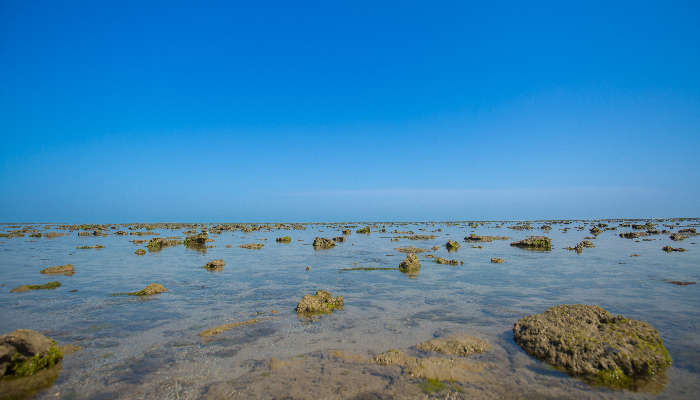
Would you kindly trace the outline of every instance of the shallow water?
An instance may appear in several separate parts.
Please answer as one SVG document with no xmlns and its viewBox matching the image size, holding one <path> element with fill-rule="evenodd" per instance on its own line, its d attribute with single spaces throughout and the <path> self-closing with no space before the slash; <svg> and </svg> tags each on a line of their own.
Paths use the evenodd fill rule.
<svg viewBox="0 0 700 400">
<path fill-rule="evenodd" d="M 575 245 L 590 233 L 574 229 L 584 223 L 565 224 L 553 224 L 549 233 L 536 228 L 522 232 L 490 223 L 473 230 L 466 225 L 427 224 L 385 225 L 388 232 L 354 233 L 331 250 L 313 250 L 313 237 L 340 237 L 340 226 L 308 225 L 306 230 L 230 231 L 211 236 L 214 247 L 203 253 L 178 246 L 137 257 L 134 251 L 145 246 L 132 244 L 129 240 L 151 238 L 132 236 L 78 237 L 75 231 L 59 238 L 0 238 L 0 335 L 21 328 L 38 330 L 63 344 L 79 344 L 83 349 L 65 358 L 58 380 L 38 398 L 94 399 L 257 397 L 345 397 L 342 384 L 376 386 L 369 398 L 422 396 L 417 380 L 374 366 L 348 363 L 328 358 L 328 350 L 344 350 L 368 357 L 391 348 L 405 349 L 436 336 L 465 332 L 487 339 L 494 348 L 475 359 L 489 366 L 475 382 L 460 387 L 469 397 L 696 398 L 700 390 L 700 285 L 676 286 L 666 280 L 700 281 L 700 253 L 693 237 L 680 242 L 671 241 L 667 234 L 650 236 L 651 241 L 621 239 L 617 234 L 630 228 L 606 231 L 593 240 L 596 245 L 580 254 L 562 248 Z M 612 313 L 649 322 L 659 331 L 674 361 L 667 373 L 668 384 L 657 394 L 622 391 L 590 386 L 529 357 L 513 341 L 511 327 L 522 316 L 541 312 L 553 305 L 575 303 L 598 304 Z M 345 298 L 344 310 L 311 321 L 298 318 L 294 309 L 302 295 L 324 289 Z M 352 267 L 396 267 L 405 256 L 393 248 L 412 245 L 423 248 L 441 246 L 437 251 L 419 254 L 423 268 L 414 279 L 396 270 L 340 271 Z M 509 242 L 541 233 L 552 238 L 552 252 L 534 252 L 509 246 Z M 196 334 L 213 326 L 254 318 L 259 315 L 273 317 L 258 324 L 239 327 L 205 341 Z M 296 377 L 266 372 L 271 359 L 303 359 Z M 138 290 L 152 282 L 163 284 L 169 292 L 143 299 L 111 294 Z M 14 286 L 52 281 L 62 282 L 60 289 L 10 293 Z M 39 275 L 41 268 L 71 263 L 77 271 L 73 276 Z M 439 235 L 435 240 L 391 240 L 393 230 Z M 461 240 L 470 234 L 509 236 L 512 240 L 470 244 Z M 464 266 L 438 265 L 424 255 L 429 254 L 464 261 Z M 201 267 L 208 261 L 221 258 L 227 263 L 222 272 L 209 272 Z M 183 230 L 154 229 L 161 237 L 184 236 Z M 463 247 L 449 254 L 443 244 L 451 238 Z M 685 253 L 665 253 L 661 249 L 665 244 L 688 249 Z M 238 245 L 257 242 L 266 244 L 261 250 L 241 249 Z M 104 249 L 78 250 L 77 245 L 104 244 Z M 288 244 L 274 242 L 275 238 L 288 235 L 294 240 Z M 326 392 L 335 379 L 341 382 L 338 391 Z M 503 264 L 491 264 L 491 256 L 506 259 Z M 696 226 L 698 221 L 684 221 L 680 226 Z"/>
</svg>

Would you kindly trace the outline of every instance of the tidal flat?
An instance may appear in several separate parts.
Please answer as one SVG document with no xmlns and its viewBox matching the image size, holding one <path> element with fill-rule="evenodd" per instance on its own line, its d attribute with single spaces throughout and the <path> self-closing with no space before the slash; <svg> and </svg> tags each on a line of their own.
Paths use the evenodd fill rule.
<svg viewBox="0 0 700 400">
<path fill-rule="evenodd" d="M 654 399 L 697 398 L 700 393 L 700 285 L 700 251 L 697 245 L 700 218 L 629 220 L 476 221 L 396 223 L 218 224 L 110 224 L 104 225 L 0 224 L 0 336 L 23 328 L 39 332 L 64 349 L 61 362 L 30 377 L 0 377 L 0 399 L 177 399 L 270 398 L 326 399 L 525 398 Z M 513 327 L 524 317 L 562 310 L 555 305 L 596 305 L 610 313 L 598 312 L 611 328 L 606 343 L 585 342 L 584 363 L 575 357 L 563 357 L 529 332 L 517 343 Z M 657 349 L 662 358 L 652 369 L 632 363 L 635 371 L 650 375 L 652 379 L 632 382 L 623 370 L 607 364 L 625 349 L 610 341 L 636 326 L 636 321 L 667 349 L 668 358 L 655 342 L 642 349 L 646 356 Z M 321 312 L 297 313 L 299 301 L 322 290 Z M 579 350 L 569 342 L 565 350 L 569 356 Z M 605 371 L 597 381 L 588 371 Z M 626 340 L 625 345 L 636 346 L 641 339 Z"/>
</svg>

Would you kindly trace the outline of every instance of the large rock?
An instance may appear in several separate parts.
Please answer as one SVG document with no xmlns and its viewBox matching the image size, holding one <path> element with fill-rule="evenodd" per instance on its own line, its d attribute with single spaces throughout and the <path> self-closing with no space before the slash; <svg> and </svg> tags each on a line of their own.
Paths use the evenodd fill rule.
<svg viewBox="0 0 700 400">
<path fill-rule="evenodd" d="M 148 296 L 163 293 L 169 291 L 165 287 L 159 284 L 155 283 L 150 283 L 152 284 L 147 285 L 144 289 L 134 292 L 127 293 L 128 295 L 137 296 Z"/>
<path fill-rule="evenodd" d="M 72 276 L 75 272 L 74 267 L 72 264 L 67 264 L 65 265 L 55 266 L 46 268 L 40 271 L 41 274 L 60 274 L 68 276 Z"/>
<path fill-rule="evenodd" d="M 58 346 L 55 341 L 33 330 L 22 329 L 0 336 L 0 377 L 5 376 L 29 376 L 34 374 L 40 370 L 51 367 L 57 363 L 62 359 L 62 354 Z"/>
<path fill-rule="evenodd" d="M 313 295 L 305 295 L 296 307 L 296 312 L 302 314 L 330 313 L 336 310 L 343 309 L 344 303 L 342 296 L 332 297 L 331 292 L 320 290 Z"/>
<path fill-rule="evenodd" d="M 529 249 L 538 250 L 551 250 L 551 238 L 544 236 L 531 236 L 527 238 L 519 241 L 513 242 L 510 245 L 512 246 Z"/>
<path fill-rule="evenodd" d="M 421 266 L 418 258 L 415 253 L 409 253 L 406 257 L 400 264 L 399 268 L 401 272 L 411 274 L 417 274 L 420 270 Z"/>
<path fill-rule="evenodd" d="M 612 315 L 607 311 L 598 306 L 577 304 L 579 305 L 561 305 L 550 308 L 543 313 L 524 317 L 515 324 L 513 329 L 515 341 L 529 354 L 565 370 L 571 375 L 580 376 L 593 383 L 619 388 L 637 388 L 645 381 L 663 372 L 672 362 L 659 334 L 652 326 L 645 322 Z"/>
<path fill-rule="evenodd" d="M 325 238 L 317 237 L 316 237 L 313 242 L 313 247 L 316 249 L 327 249 L 331 248 L 335 246 L 335 242 L 333 240 Z"/>
</svg>

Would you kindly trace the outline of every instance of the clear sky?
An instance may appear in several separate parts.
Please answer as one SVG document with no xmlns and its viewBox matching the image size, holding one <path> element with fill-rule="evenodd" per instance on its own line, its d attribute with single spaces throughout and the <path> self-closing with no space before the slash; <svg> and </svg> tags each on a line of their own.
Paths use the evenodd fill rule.
<svg viewBox="0 0 700 400">
<path fill-rule="evenodd" d="M 0 0 L 0 221 L 113 222 L 146 221 L 272 221 L 494 219 L 700 216 L 700 1 L 473 2 L 285 1 L 236 2 L 56 1 Z"/>
</svg>

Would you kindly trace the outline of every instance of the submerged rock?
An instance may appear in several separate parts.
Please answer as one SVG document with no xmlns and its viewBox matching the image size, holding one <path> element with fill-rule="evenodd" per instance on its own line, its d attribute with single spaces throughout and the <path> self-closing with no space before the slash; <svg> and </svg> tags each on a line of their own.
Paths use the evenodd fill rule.
<svg viewBox="0 0 700 400">
<path fill-rule="evenodd" d="M 668 281 L 669 283 L 680 286 L 694 285 L 697 283 L 694 281 Z"/>
<path fill-rule="evenodd" d="M 421 267 L 419 260 L 415 253 L 411 253 L 406 256 L 406 258 L 400 263 L 399 268 L 401 272 L 410 274 L 414 274 L 419 272 Z"/>
<path fill-rule="evenodd" d="M 331 292 L 320 290 L 313 295 L 305 295 L 298 304 L 295 311 L 300 314 L 307 314 L 330 313 L 336 310 L 342 310 L 344 303 L 342 296 L 332 297 Z"/>
<path fill-rule="evenodd" d="M 217 335 L 237 327 L 255 324 L 260 322 L 266 319 L 262 318 L 254 319 L 226 324 L 214 327 L 201 332 L 198 335 L 202 337 L 209 337 Z"/>
<path fill-rule="evenodd" d="M 146 253 L 147 252 L 143 249 L 137 249 L 134 253 L 137 255 L 145 255 Z"/>
<path fill-rule="evenodd" d="M 35 331 L 26 329 L 20 329 L 4 335 L 0 336 L 0 377 L 7 376 L 25 377 L 33 375 L 43 369 L 51 367 L 58 363 L 62 358 L 61 350 L 55 341 Z"/>
<path fill-rule="evenodd" d="M 208 262 L 205 266 L 204 264 L 204 268 L 210 271 L 220 271 L 224 269 L 225 264 L 224 260 L 220 259 L 219 259 Z"/>
<path fill-rule="evenodd" d="M 333 240 L 325 238 L 317 237 L 316 236 L 313 242 L 313 247 L 316 249 L 327 249 L 331 248 L 335 246 L 335 242 Z"/>
<path fill-rule="evenodd" d="M 527 316 L 516 322 L 513 329 L 515 341 L 529 354 L 565 370 L 571 375 L 580 376 L 591 382 L 617 388 L 636 388 L 641 382 L 662 373 L 671 363 L 671 357 L 666 349 L 658 332 L 646 322 L 615 316 L 598 306 L 578 304 L 553 306 L 541 314 Z"/>
<path fill-rule="evenodd" d="M 345 242 L 346 241 L 346 237 L 342 236 L 337 236 L 339 237 L 334 237 L 332 240 L 337 243 Z"/>
<path fill-rule="evenodd" d="M 41 274 L 60 274 L 68 276 L 72 276 L 75 272 L 74 266 L 71 264 L 67 264 L 65 265 L 55 266 L 46 268 L 40 271 Z"/>
<path fill-rule="evenodd" d="M 283 236 L 285 237 L 280 237 L 276 238 L 276 242 L 285 243 L 290 243 L 292 240 L 290 236 Z"/>
<path fill-rule="evenodd" d="M 20 293 L 27 292 L 31 290 L 50 290 L 55 289 L 61 286 L 60 282 L 54 281 L 41 285 L 22 285 L 15 288 L 11 290 L 11 293 Z"/>
<path fill-rule="evenodd" d="M 477 380 L 477 374 L 483 370 L 483 365 L 464 359 L 458 359 L 438 357 L 431 357 L 419 358 L 410 356 L 403 352 L 398 350 L 392 349 L 375 356 L 373 360 L 377 364 L 385 366 L 398 366 L 402 368 L 404 374 L 416 378 L 422 378 L 433 379 L 441 381 L 447 381 L 466 382 Z"/>
<path fill-rule="evenodd" d="M 673 252 L 684 252 L 687 250 L 684 248 L 676 248 L 669 246 L 665 246 L 661 249 L 664 251 L 668 253 Z"/>
<path fill-rule="evenodd" d="M 634 239 L 650 235 L 646 232 L 623 232 L 625 233 L 621 233 L 618 235 L 622 238 L 630 239 Z"/>
<path fill-rule="evenodd" d="M 510 239 L 509 237 L 501 236 L 480 236 L 473 234 L 469 234 L 471 235 L 466 237 L 465 236 L 464 241 L 471 242 L 491 242 L 495 240 L 506 240 Z"/>
<path fill-rule="evenodd" d="M 134 292 L 125 293 L 128 295 L 135 296 L 148 296 L 162 293 L 168 291 L 166 288 L 159 284 L 155 283 L 148 284 L 144 289 Z"/>
<path fill-rule="evenodd" d="M 517 247 L 529 249 L 540 250 L 551 250 L 551 238 L 544 236 L 531 236 L 519 241 L 513 242 L 509 245 Z"/>
<path fill-rule="evenodd" d="M 425 342 L 420 343 L 415 347 L 419 350 L 429 352 L 435 352 L 449 355 L 464 356 L 462 357 L 477 353 L 483 353 L 490 349 L 490 345 L 488 341 L 476 337 L 463 334 L 459 334 L 450 337 L 433 339 Z"/>
<path fill-rule="evenodd" d="M 240 248 L 249 249 L 253 249 L 257 250 L 261 249 L 264 245 L 265 244 L 257 243 L 251 243 L 249 244 L 244 244 L 239 246 Z"/>
<path fill-rule="evenodd" d="M 460 248 L 460 246 L 457 242 L 449 239 L 445 246 L 446 247 L 448 251 L 456 250 Z"/>
<path fill-rule="evenodd" d="M 504 259 L 502 258 L 491 258 L 491 263 L 503 263 L 504 261 Z"/>
<path fill-rule="evenodd" d="M 91 246 L 85 245 L 81 246 L 78 246 L 75 248 L 80 249 L 102 249 L 106 247 L 102 245 L 93 245 Z"/>
<path fill-rule="evenodd" d="M 206 244 L 208 241 L 208 234 L 205 232 L 199 234 L 187 236 L 183 243 L 185 247 L 193 248 L 197 249 L 206 248 Z"/>
</svg>

